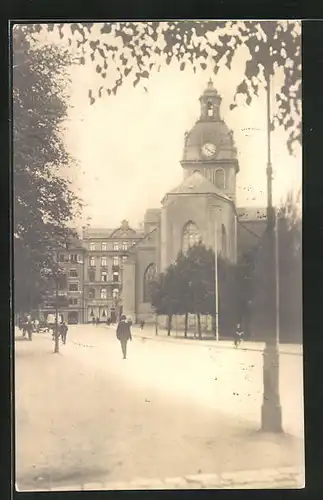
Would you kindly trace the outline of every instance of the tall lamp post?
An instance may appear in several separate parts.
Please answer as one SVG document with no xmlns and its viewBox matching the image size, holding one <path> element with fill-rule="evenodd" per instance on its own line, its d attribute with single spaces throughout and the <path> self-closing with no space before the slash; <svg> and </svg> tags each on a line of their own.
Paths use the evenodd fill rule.
<svg viewBox="0 0 323 500">
<path fill-rule="evenodd" d="M 269 322 L 265 348 L 263 354 L 263 402 L 261 412 L 261 430 L 265 432 L 282 432 L 282 410 L 280 402 L 279 387 L 279 293 L 278 270 L 278 254 L 277 239 L 278 229 L 275 211 L 272 200 L 272 181 L 273 171 L 271 161 L 271 108 L 270 75 L 268 71 L 266 76 L 267 86 L 267 167 L 266 171 L 267 177 L 267 242 L 268 274 L 269 280 L 267 284 L 269 316 Z"/>
<path fill-rule="evenodd" d="M 218 343 L 219 339 L 219 300 L 218 277 L 218 234 L 217 213 L 217 209 L 220 207 L 214 206 L 215 217 L 214 218 L 214 229 L 215 233 L 214 242 L 215 264 L 215 277 L 214 275 L 215 283 L 215 332 L 216 340 Z"/>
</svg>

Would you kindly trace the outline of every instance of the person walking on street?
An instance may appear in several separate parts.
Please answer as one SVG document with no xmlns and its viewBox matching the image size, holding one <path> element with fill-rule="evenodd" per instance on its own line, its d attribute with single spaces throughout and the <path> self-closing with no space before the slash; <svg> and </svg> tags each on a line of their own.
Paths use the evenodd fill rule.
<svg viewBox="0 0 323 500">
<path fill-rule="evenodd" d="M 35 330 L 38 334 L 39 332 L 39 320 L 36 318 L 34 322 L 35 328 Z"/>
<path fill-rule="evenodd" d="M 120 321 L 117 327 L 116 334 L 117 338 L 120 342 L 122 350 L 123 358 L 124 359 L 126 359 L 127 355 L 127 344 L 128 340 L 132 340 L 131 330 L 130 327 L 129 323 L 128 323 L 125 315 L 121 315 Z"/>
<path fill-rule="evenodd" d="M 96 326 L 98 326 L 100 322 L 100 320 L 98 316 L 96 319 Z"/>
<path fill-rule="evenodd" d="M 93 315 L 92 320 L 92 324 L 95 325 L 95 319 Z"/>
<path fill-rule="evenodd" d="M 140 323 L 140 327 L 142 331 L 144 328 L 145 322 L 143 319 Z"/>
<path fill-rule="evenodd" d="M 237 328 L 236 329 L 234 343 L 236 348 L 240 345 L 243 339 L 243 334 L 244 334 L 241 328 L 241 325 L 239 324 L 237 324 Z"/>
<path fill-rule="evenodd" d="M 28 334 L 28 338 L 31 342 L 32 338 L 33 325 L 31 320 L 30 318 L 27 322 L 26 326 L 26 330 Z"/>
<path fill-rule="evenodd" d="M 68 329 L 68 327 L 65 321 L 62 321 L 61 325 L 60 326 L 60 333 L 63 345 L 64 344 L 66 344 L 66 340 Z"/>
</svg>

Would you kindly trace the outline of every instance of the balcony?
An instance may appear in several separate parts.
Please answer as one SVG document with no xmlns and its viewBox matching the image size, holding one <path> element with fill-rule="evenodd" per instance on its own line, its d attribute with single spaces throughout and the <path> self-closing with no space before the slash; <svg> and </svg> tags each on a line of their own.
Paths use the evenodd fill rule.
<svg viewBox="0 0 323 500">
<path fill-rule="evenodd" d="M 107 299 L 102 299 L 98 297 L 96 298 L 86 298 L 85 301 L 85 305 L 86 307 L 99 306 L 111 306 L 113 301 L 111 297 L 105 298 Z"/>
<path fill-rule="evenodd" d="M 110 280 L 106 281 L 102 281 L 98 280 L 94 281 L 88 281 L 90 280 L 86 281 L 83 283 L 87 286 L 98 286 L 102 287 L 107 286 L 121 286 L 122 284 L 121 280 L 117 281 Z"/>
</svg>

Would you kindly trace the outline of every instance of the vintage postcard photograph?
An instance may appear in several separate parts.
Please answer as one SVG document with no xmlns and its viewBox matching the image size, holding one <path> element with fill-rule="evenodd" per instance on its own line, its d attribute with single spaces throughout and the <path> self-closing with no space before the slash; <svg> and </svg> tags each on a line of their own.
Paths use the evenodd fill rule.
<svg viewBox="0 0 323 500">
<path fill-rule="evenodd" d="M 13 225 L 14 406 L 14 470 L 16 491 L 247 489 L 299 489 L 305 487 L 302 318 L 302 114 L 301 22 L 296 20 L 200 20 L 76 22 L 45 22 L 11 22 Z"/>
</svg>

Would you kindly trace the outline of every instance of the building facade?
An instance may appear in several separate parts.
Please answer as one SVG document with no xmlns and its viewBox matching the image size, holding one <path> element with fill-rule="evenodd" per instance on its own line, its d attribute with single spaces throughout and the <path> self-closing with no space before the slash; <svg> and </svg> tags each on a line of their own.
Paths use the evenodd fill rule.
<svg viewBox="0 0 323 500">
<path fill-rule="evenodd" d="M 69 242 L 68 247 L 57 250 L 57 258 L 62 274 L 56 284 L 53 284 L 53 290 L 40 309 L 40 318 L 44 318 L 49 314 L 55 314 L 56 301 L 55 292 L 57 286 L 58 302 L 58 308 L 61 318 L 71 324 L 83 323 L 85 321 L 84 284 L 84 273 L 85 251 L 82 241 L 73 238 Z"/>
<path fill-rule="evenodd" d="M 143 233 L 137 230 L 131 228 L 125 219 L 119 228 L 113 229 L 101 229 L 89 228 L 83 231 L 83 242 L 86 254 L 84 272 L 84 284 L 85 312 L 84 321 L 88 323 L 98 318 L 100 322 L 106 322 L 109 317 L 114 322 L 123 310 L 123 299 L 125 272 L 130 249 L 136 245 L 139 240 L 143 237 Z"/>
</svg>

